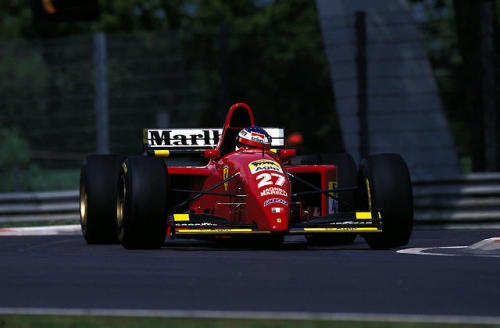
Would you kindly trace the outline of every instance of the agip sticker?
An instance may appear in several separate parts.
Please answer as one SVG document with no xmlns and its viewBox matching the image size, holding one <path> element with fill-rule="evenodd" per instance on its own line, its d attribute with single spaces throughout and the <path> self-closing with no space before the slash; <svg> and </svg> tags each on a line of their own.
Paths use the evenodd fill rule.
<svg viewBox="0 0 500 328">
<path fill-rule="evenodd" d="M 283 172 L 280 165 L 276 162 L 272 160 L 265 159 L 261 159 L 252 162 L 248 164 L 250 170 L 253 175 L 262 171 L 273 171 L 283 173 Z"/>
</svg>

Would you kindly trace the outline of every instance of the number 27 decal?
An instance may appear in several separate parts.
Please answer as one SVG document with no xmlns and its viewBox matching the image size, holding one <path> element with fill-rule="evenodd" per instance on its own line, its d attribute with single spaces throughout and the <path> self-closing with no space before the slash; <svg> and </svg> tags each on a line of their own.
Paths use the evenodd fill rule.
<svg viewBox="0 0 500 328">
<path fill-rule="evenodd" d="M 282 187 L 285 182 L 285 178 L 283 175 L 275 173 L 263 173 L 255 177 L 258 180 L 260 180 L 258 184 L 258 188 L 261 188 L 268 185 L 272 185 L 274 184 Z M 272 177 L 277 177 L 278 179 L 274 183 Z"/>
</svg>

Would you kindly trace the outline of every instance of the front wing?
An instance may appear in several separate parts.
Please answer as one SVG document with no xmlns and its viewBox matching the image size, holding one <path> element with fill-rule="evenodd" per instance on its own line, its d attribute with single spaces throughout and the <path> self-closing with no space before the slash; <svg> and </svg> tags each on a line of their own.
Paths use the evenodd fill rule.
<svg viewBox="0 0 500 328">
<path fill-rule="evenodd" d="M 382 232 L 382 222 L 380 212 L 376 213 L 368 212 L 346 212 L 315 218 L 297 223 L 291 224 L 285 234 L 305 235 L 314 234 L 345 233 L 375 233 Z M 223 218 L 205 214 L 174 214 L 171 218 L 169 223 L 173 237 L 189 236 L 191 237 L 207 235 L 214 235 L 271 234 L 273 231 L 258 229 L 257 225 L 252 225 L 238 224 Z"/>
</svg>

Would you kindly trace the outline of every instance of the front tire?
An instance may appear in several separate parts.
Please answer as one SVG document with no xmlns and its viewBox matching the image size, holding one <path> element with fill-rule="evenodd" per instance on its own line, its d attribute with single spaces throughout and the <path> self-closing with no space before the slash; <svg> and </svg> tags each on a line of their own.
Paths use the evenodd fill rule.
<svg viewBox="0 0 500 328">
<path fill-rule="evenodd" d="M 360 164 L 359 178 L 360 192 L 358 195 L 358 204 L 362 210 L 370 211 L 374 210 L 380 212 L 383 226 L 383 232 L 363 235 L 368 244 L 375 249 L 385 249 L 399 247 L 407 244 L 412 231 L 413 221 L 413 203 L 412 188 L 409 171 L 405 162 L 401 156 L 396 154 L 380 154 L 370 156 Z"/>
<path fill-rule="evenodd" d="M 123 157 L 115 155 L 88 155 L 84 160 L 81 170 L 80 179 L 80 219 L 82 234 L 88 244 L 103 244 L 118 243 L 116 228 L 116 204 L 117 184 L 120 171 L 120 167 Z"/>
<path fill-rule="evenodd" d="M 118 188 L 118 193 L 116 206 L 118 233 L 118 237 L 122 245 L 128 249 L 153 249 L 162 247 L 166 236 L 168 209 L 167 197 L 168 191 L 168 175 L 167 168 L 163 160 L 153 157 L 133 156 L 127 158 L 122 165 Z"/>
</svg>

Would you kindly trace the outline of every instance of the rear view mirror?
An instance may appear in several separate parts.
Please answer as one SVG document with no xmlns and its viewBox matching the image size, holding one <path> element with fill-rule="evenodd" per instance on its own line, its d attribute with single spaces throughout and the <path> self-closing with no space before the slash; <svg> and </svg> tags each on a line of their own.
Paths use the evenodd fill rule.
<svg viewBox="0 0 500 328">
<path fill-rule="evenodd" d="M 282 159 L 294 157 L 296 156 L 296 149 L 283 149 L 281 150 L 280 150 L 279 154 Z"/>
<path fill-rule="evenodd" d="M 220 156 L 220 151 L 216 149 L 208 149 L 204 150 L 204 157 L 208 159 L 218 159 Z"/>
</svg>

